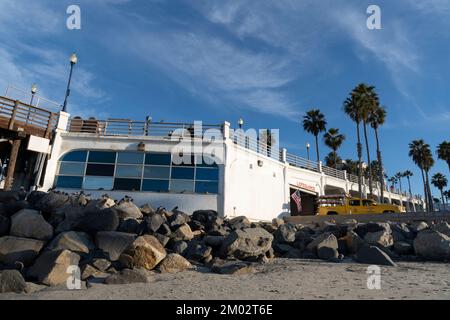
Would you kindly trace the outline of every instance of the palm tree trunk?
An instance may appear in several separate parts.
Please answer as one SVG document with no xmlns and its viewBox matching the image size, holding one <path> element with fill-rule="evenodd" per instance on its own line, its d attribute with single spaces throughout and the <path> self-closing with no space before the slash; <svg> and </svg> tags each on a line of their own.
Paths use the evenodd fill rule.
<svg viewBox="0 0 450 320">
<path fill-rule="evenodd" d="M 429 170 L 425 170 L 426 182 L 427 193 L 428 195 L 429 205 L 432 213 L 434 211 L 434 207 L 433 200 L 431 192 L 430 184 L 429 179 Z"/>
<path fill-rule="evenodd" d="M 333 149 L 334 164 L 334 168 L 337 169 L 337 153 L 335 149 Z"/>
<path fill-rule="evenodd" d="M 315 135 L 316 152 L 317 158 L 317 163 L 319 166 L 320 158 L 319 152 L 318 141 L 318 135 Z"/>
<path fill-rule="evenodd" d="M 359 122 L 357 122 L 357 144 L 358 164 L 358 185 L 359 197 L 362 198 L 362 148 L 360 136 Z"/>
<path fill-rule="evenodd" d="M 438 189 L 440 190 L 441 196 L 443 207 L 445 206 L 444 197 L 443 192 L 443 188 Z"/>
<path fill-rule="evenodd" d="M 366 123 L 367 122 L 363 121 L 363 126 L 365 139 L 367 156 L 368 162 L 368 168 L 369 186 L 369 192 L 372 197 L 373 192 L 372 187 L 372 181 L 371 168 L 371 164 L 369 147 L 367 133 L 366 127 Z"/>
<path fill-rule="evenodd" d="M 424 193 L 426 208 L 427 212 L 429 212 L 429 205 L 428 194 L 426 184 L 425 178 L 424 171 L 421 167 L 420 170 L 421 168 L 421 172 L 423 183 L 424 189 Z"/>
<path fill-rule="evenodd" d="M 380 189 L 381 203 L 384 203 L 384 188 L 383 169 L 382 160 L 379 142 L 378 131 L 378 129 L 376 128 L 374 129 L 375 133 L 377 149 L 377 157 L 379 168 L 379 173 L 378 171 L 379 177 Z"/>
</svg>

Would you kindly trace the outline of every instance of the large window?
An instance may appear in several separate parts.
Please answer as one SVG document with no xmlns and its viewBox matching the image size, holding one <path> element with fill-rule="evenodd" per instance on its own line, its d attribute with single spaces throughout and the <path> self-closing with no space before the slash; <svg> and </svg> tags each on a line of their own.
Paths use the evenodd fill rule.
<svg viewBox="0 0 450 320">
<path fill-rule="evenodd" d="M 81 150 L 70 152 L 61 157 L 57 176 L 55 182 L 56 187 L 70 189 L 99 190 L 138 191 L 157 192 L 192 193 L 207 193 L 218 194 L 219 169 L 217 165 L 213 163 L 211 159 L 197 155 L 191 158 L 189 163 L 172 163 L 172 155 L 168 153 L 151 152 L 147 153 L 135 152 L 129 152 L 93 151 Z"/>
</svg>

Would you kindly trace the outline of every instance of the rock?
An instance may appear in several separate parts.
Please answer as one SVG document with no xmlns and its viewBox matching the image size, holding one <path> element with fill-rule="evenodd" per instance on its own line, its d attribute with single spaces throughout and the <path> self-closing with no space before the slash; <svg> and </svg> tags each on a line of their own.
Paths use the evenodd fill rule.
<svg viewBox="0 0 450 320">
<path fill-rule="evenodd" d="M 224 236 L 214 236 L 208 235 L 203 238 L 204 243 L 209 246 L 214 247 L 221 247 L 225 238 Z"/>
<path fill-rule="evenodd" d="M 106 259 L 96 258 L 97 259 L 93 259 L 92 263 L 93 267 L 97 268 L 99 270 L 104 272 L 105 271 L 111 266 L 111 262 L 110 261 Z"/>
<path fill-rule="evenodd" d="M 97 210 L 86 210 L 80 220 L 75 227 L 75 231 L 82 231 L 86 232 L 90 234 L 94 234 L 100 231 L 116 231 L 119 225 L 119 220 L 117 212 L 110 208 L 107 209 Z"/>
<path fill-rule="evenodd" d="M 293 247 L 288 244 L 282 243 L 280 243 L 276 242 L 278 243 L 273 243 L 273 249 L 277 254 L 282 255 L 286 253 L 292 249 Z M 301 248 L 296 248 L 299 249 Z"/>
<path fill-rule="evenodd" d="M 336 250 L 338 249 L 338 244 L 337 239 L 333 234 L 329 233 L 324 233 L 315 238 L 312 242 L 307 245 L 306 249 L 312 252 L 316 253 L 322 247 L 327 247 L 332 248 Z"/>
<path fill-rule="evenodd" d="M 175 241 L 171 248 L 175 253 L 181 254 L 179 255 L 184 255 L 188 247 L 188 244 L 184 241 Z"/>
<path fill-rule="evenodd" d="M 136 238 L 135 235 L 127 233 L 111 231 L 101 231 L 96 234 L 95 241 L 97 247 L 107 253 L 111 261 L 115 261 L 119 259 L 120 256 Z"/>
<path fill-rule="evenodd" d="M 204 261 L 207 257 L 211 255 L 212 249 L 211 247 L 205 245 L 204 243 L 197 241 L 193 241 L 189 242 L 188 247 L 186 250 L 184 255 L 189 259 L 199 261 Z"/>
<path fill-rule="evenodd" d="M 419 232 L 417 236 L 414 241 L 414 248 L 416 255 L 428 260 L 443 261 L 450 260 L 450 237 L 446 236 L 446 235 L 434 230 L 425 230 L 420 232 Z"/>
<path fill-rule="evenodd" d="M 230 256 L 243 260 L 253 257 L 257 257 L 266 253 L 272 247 L 273 236 L 265 230 L 261 228 L 246 228 L 248 229 L 236 230 L 230 233 L 225 239 L 220 250 L 223 257 Z"/>
<path fill-rule="evenodd" d="M 441 233 L 449 237 L 450 237 L 450 226 L 447 222 L 443 221 L 434 226 L 433 227 L 432 229 Z"/>
<path fill-rule="evenodd" d="M 0 237 L 9 234 L 10 226 L 11 225 L 10 218 L 6 217 L 7 216 L 0 215 Z"/>
<path fill-rule="evenodd" d="M 159 265 L 158 269 L 159 267 L 160 272 L 165 273 L 174 273 L 186 270 L 187 269 L 192 269 L 193 267 L 190 262 L 180 255 L 175 253 L 171 253 L 166 256 Z"/>
<path fill-rule="evenodd" d="M 395 237 L 399 237 L 398 233 L 400 233 L 403 238 L 406 239 L 414 239 L 415 235 L 410 229 L 406 223 L 398 223 L 396 224 L 392 224 L 391 227 L 394 238 L 394 242 L 395 240 L 396 242 Z M 394 233 L 396 233 L 398 234 L 394 236 Z"/>
<path fill-rule="evenodd" d="M 285 258 L 294 259 L 299 259 L 303 257 L 303 252 L 300 250 L 295 248 L 291 248 L 281 257 Z"/>
<path fill-rule="evenodd" d="M 365 235 L 364 239 L 368 244 L 372 245 L 376 245 L 384 247 L 392 247 L 394 243 L 393 236 L 385 231 L 379 231 L 377 232 L 370 232 Z"/>
<path fill-rule="evenodd" d="M 23 277 L 19 271 L 15 270 L 3 270 L 5 271 L 0 271 L 0 293 L 21 293 L 26 291 L 27 285 L 24 278 Z"/>
<path fill-rule="evenodd" d="M 58 192 L 54 192 L 52 191 L 43 196 L 36 204 L 36 208 L 40 209 L 43 213 L 50 213 L 54 212 L 59 208 L 66 204 L 69 200 L 69 196 L 66 194 Z"/>
<path fill-rule="evenodd" d="M 414 249 L 412 245 L 406 242 L 402 241 L 396 241 L 398 242 L 394 242 L 394 244 L 393 248 L 396 253 L 400 255 L 408 255 L 413 253 L 414 251 Z"/>
<path fill-rule="evenodd" d="M 53 286 L 66 283 L 67 279 L 71 274 L 67 272 L 69 266 L 78 266 L 79 260 L 80 259 L 79 255 L 68 250 L 59 250 L 57 251 L 49 251 L 45 252 L 38 257 L 32 267 L 28 271 L 28 276 L 35 278 L 41 283 L 46 285 Z"/>
<path fill-rule="evenodd" d="M 356 256 L 356 261 L 360 262 L 360 263 L 376 265 L 396 266 L 396 265 L 391 259 L 388 255 L 379 248 L 375 246 L 368 246 L 366 245 L 359 249 Z"/>
<path fill-rule="evenodd" d="M 217 264 L 213 265 L 211 271 L 215 273 L 221 274 L 232 275 L 241 275 L 245 274 L 254 273 L 255 269 L 249 265 L 245 263 L 241 262 L 226 262 L 228 263 L 221 264 Z"/>
<path fill-rule="evenodd" d="M 170 237 L 164 235 L 158 234 L 160 233 L 156 233 L 152 235 L 157 238 L 164 248 L 165 246 L 166 248 L 166 246 L 169 242 L 170 241 Z"/>
<path fill-rule="evenodd" d="M 344 238 L 346 242 L 347 246 L 347 249 L 350 254 L 356 254 L 362 246 L 366 245 L 365 244 L 364 240 L 357 234 L 353 231 L 348 231 L 346 236 Z"/>
<path fill-rule="evenodd" d="M 144 216 L 143 215 L 141 211 L 133 202 L 128 199 L 123 199 L 119 204 L 114 207 L 114 209 L 118 214 L 120 219 L 126 219 L 131 218 L 136 219 L 140 219 Z"/>
<path fill-rule="evenodd" d="M 423 221 L 419 221 L 421 222 L 414 222 L 410 224 L 409 229 L 413 232 L 417 234 L 418 233 L 424 230 L 428 229 L 428 227 L 429 227 L 427 223 Z"/>
<path fill-rule="evenodd" d="M 44 285 L 38 284 L 31 282 L 26 282 L 26 286 L 25 293 L 30 294 L 43 290 L 48 288 L 48 287 Z"/>
<path fill-rule="evenodd" d="M 64 213 L 65 219 L 56 227 L 55 232 L 58 233 L 64 232 L 71 231 L 76 228 L 77 224 L 79 224 L 82 219 L 84 215 L 85 208 L 81 207 L 74 207 L 70 206 L 66 208 L 65 209 Z"/>
<path fill-rule="evenodd" d="M 34 259 L 39 253 L 43 247 L 45 243 L 44 241 L 36 240 L 35 239 L 21 238 L 10 236 L 5 236 L 0 238 L 0 263 L 8 265 L 13 265 L 16 261 L 20 261 L 22 263 L 26 266 L 30 265 Z"/>
<path fill-rule="evenodd" d="M 64 249 L 79 253 L 89 253 L 89 251 L 94 249 L 95 247 L 90 238 L 89 235 L 83 232 L 68 231 L 61 233 L 54 238 L 48 246 L 47 248 L 51 250 L 62 250 Z"/>
<path fill-rule="evenodd" d="M 175 230 L 182 225 L 185 224 L 190 221 L 190 219 L 188 215 L 180 211 L 177 211 L 168 218 L 169 225 L 171 229 L 171 230 Z"/>
<path fill-rule="evenodd" d="M 323 260 L 330 261 L 337 261 L 339 255 L 338 251 L 334 248 L 326 246 L 321 246 L 323 247 L 318 248 L 317 253 L 318 257 Z"/>
<path fill-rule="evenodd" d="M 115 207 L 116 206 L 116 202 L 111 198 L 108 195 L 104 195 L 99 199 L 89 201 L 85 208 L 85 209 L 90 211 L 101 210 Z"/>
<path fill-rule="evenodd" d="M 198 221 L 204 225 L 207 225 L 213 221 L 217 218 L 218 218 L 218 214 L 216 211 L 212 210 L 196 210 L 198 211 L 194 211 L 192 215 L 192 220 Z"/>
<path fill-rule="evenodd" d="M 194 237 L 193 233 L 191 229 L 188 224 L 184 224 L 179 227 L 176 230 L 173 235 L 174 237 L 172 238 L 176 241 L 189 241 L 193 239 Z"/>
<path fill-rule="evenodd" d="M 166 221 L 166 219 L 163 215 L 155 213 L 155 214 L 145 217 L 145 221 L 146 225 L 147 226 L 146 231 L 152 233 L 157 232 Z"/>
<path fill-rule="evenodd" d="M 162 224 L 160 228 L 157 231 L 157 233 L 167 236 L 169 236 L 172 232 L 169 226 L 165 223 L 163 224 Z"/>
<path fill-rule="evenodd" d="M 251 227 L 251 224 L 249 220 L 244 216 L 238 216 L 240 217 L 236 217 L 228 221 L 228 223 L 229 227 L 233 230 L 237 230 Z"/>
<path fill-rule="evenodd" d="M 17 201 L 22 200 L 26 197 L 26 192 L 15 190 L 8 191 L 0 190 L 0 202 L 2 203 L 13 202 Z"/>
<path fill-rule="evenodd" d="M 84 282 L 85 281 L 92 278 L 101 279 L 105 279 L 110 276 L 109 275 L 109 274 L 105 272 L 103 272 L 88 264 L 87 264 L 82 268 L 81 273 L 81 278 Z"/>
<path fill-rule="evenodd" d="M 7 203 L 3 205 L 3 213 L 1 213 L 5 216 L 10 217 L 21 210 L 26 209 L 30 209 L 30 206 L 28 202 L 24 200 L 20 200 L 22 201 L 14 201 Z"/>
<path fill-rule="evenodd" d="M 326 224 L 321 230 L 321 232 L 325 233 L 329 233 L 333 234 L 336 238 L 340 238 L 345 236 L 347 232 L 348 229 L 346 225 Z"/>
<path fill-rule="evenodd" d="M 358 225 L 354 230 L 361 238 L 364 238 L 367 233 L 372 233 L 382 231 L 386 231 L 387 233 L 391 233 L 391 229 L 389 223 L 375 222 L 370 222 L 370 223 Z"/>
<path fill-rule="evenodd" d="M 272 221 L 272 225 L 276 228 L 278 228 L 285 223 L 283 219 L 278 218 L 274 218 Z"/>
<path fill-rule="evenodd" d="M 138 220 L 133 218 L 126 218 L 128 219 L 122 221 L 119 226 L 118 231 L 127 233 L 136 234 L 140 234 L 145 230 L 145 226 Z"/>
<path fill-rule="evenodd" d="M 132 263 L 134 267 L 141 267 L 150 270 L 154 269 L 166 256 L 166 251 L 159 241 L 154 236 L 148 235 L 143 235 L 134 240 L 125 252 L 132 257 Z"/>
<path fill-rule="evenodd" d="M 105 284 L 112 285 L 119 285 L 135 283 L 149 283 L 153 281 L 152 274 L 148 271 L 144 269 L 140 268 L 136 268 L 134 269 L 125 269 L 117 273 L 112 275 L 105 279 Z"/>
<path fill-rule="evenodd" d="M 46 222 L 44 218 L 38 211 L 27 209 L 23 209 L 12 216 L 11 221 L 11 226 L 10 235 L 18 237 L 29 238 L 40 240 L 50 240 L 53 236 L 53 228 L 50 224 Z"/>
<path fill-rule="evenodd" d="M 144 204 L 144 205 L 140 207 L 140 209 L 142 214 L 147 216 L 152 215 L 156 212 L 155 211 L 149 204 Z"/>
<path fill-rule="evenodd" d="M 296 234 L 297 230 L 294 225 L 287 223 L 289 224 L 284 224 L 280 225 L 273 235 L 275 239 L 279 242 L 284 243 L 291 243 L 295 241 L 296 239 Z"/>
</svg>

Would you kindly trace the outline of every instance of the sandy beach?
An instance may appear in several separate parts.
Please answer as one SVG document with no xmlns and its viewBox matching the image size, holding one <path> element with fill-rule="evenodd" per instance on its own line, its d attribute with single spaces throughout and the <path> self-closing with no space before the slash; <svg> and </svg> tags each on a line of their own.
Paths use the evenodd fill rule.
<svg viewBox="0 0 450 320">
<path fill-rule="evenodd" d="M 168 299 L 172 300 L 207 299 L 221 300 L 234 299 L 262 299 L 266 300 L 291 299 L 450 299 L 450 268 L 448 264 L 438 263 L 400 262 L 397 267 L 381 267 L 381 290 L 367 290 L 367 265 L 357 264 L 350 261 L 336 264 L 313 260 L 277 259 L 265 265 L 257 265 L 254 273 L 239 275 L 222 275 L 209 273 L 205 270 L 187 271 L 175 274 L 159 274 L 155 273 L 153 282 L 144 284 L 112 285 L 94 284 L 87 290 L 70 291 L 61 289 L 48 288 L 29 294 L 6 294 L 0 295 L 0 299 L 78 299 L 82 300 L 107 299 Z"/>
</svg>

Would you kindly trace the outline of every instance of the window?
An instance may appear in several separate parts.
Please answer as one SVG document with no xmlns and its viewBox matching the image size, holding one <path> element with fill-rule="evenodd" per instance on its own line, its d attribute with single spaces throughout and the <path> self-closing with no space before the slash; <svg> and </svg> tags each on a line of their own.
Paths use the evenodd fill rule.
<svg viewBox="0 0 450 320">
<path fill-rule="evenodd" d="M 200 193 L 218 194 L 219 169 L 213 158 L 209 156 L 204 157 L 200 155 L 186 157 L 192 164 L 184 163 L 179 165 L 172 163 L 172 153 L 152 152 L 147 153 L 123 151 L 124 152 L 78 150 L 69 152 L 61 157 L 55 182 L 55 187 L 62 188 L 93 190 L 142 191 L 147 192 Z"/>
<path fill-rule="evenodd" d="M 360 201 L 358 200 L 349 200 L 349 205 L 352 206 L 360 206 Z"/>
<path fill-rule="evenodd" d="M 144 179 L 143 182 L 142 187 L 142 191 L 165 192 L 169 192 L 169 180 L 154 180 Z"/>
<path fill-rule="evenodd" d="M 141 181 L 140 179 L 130 179 L 120 178 L 116 178 L 114 181 L 114 190 L 131 191 L 140 191 L 140 187 Z"/>
<path fill-rule="evenodd" d="M 100 177 L 86 176 L 84 180 L 83 187 L 83 189 L 90 190 L 112 190 L 113 186 L 113 177 Z"/>
</svg>

